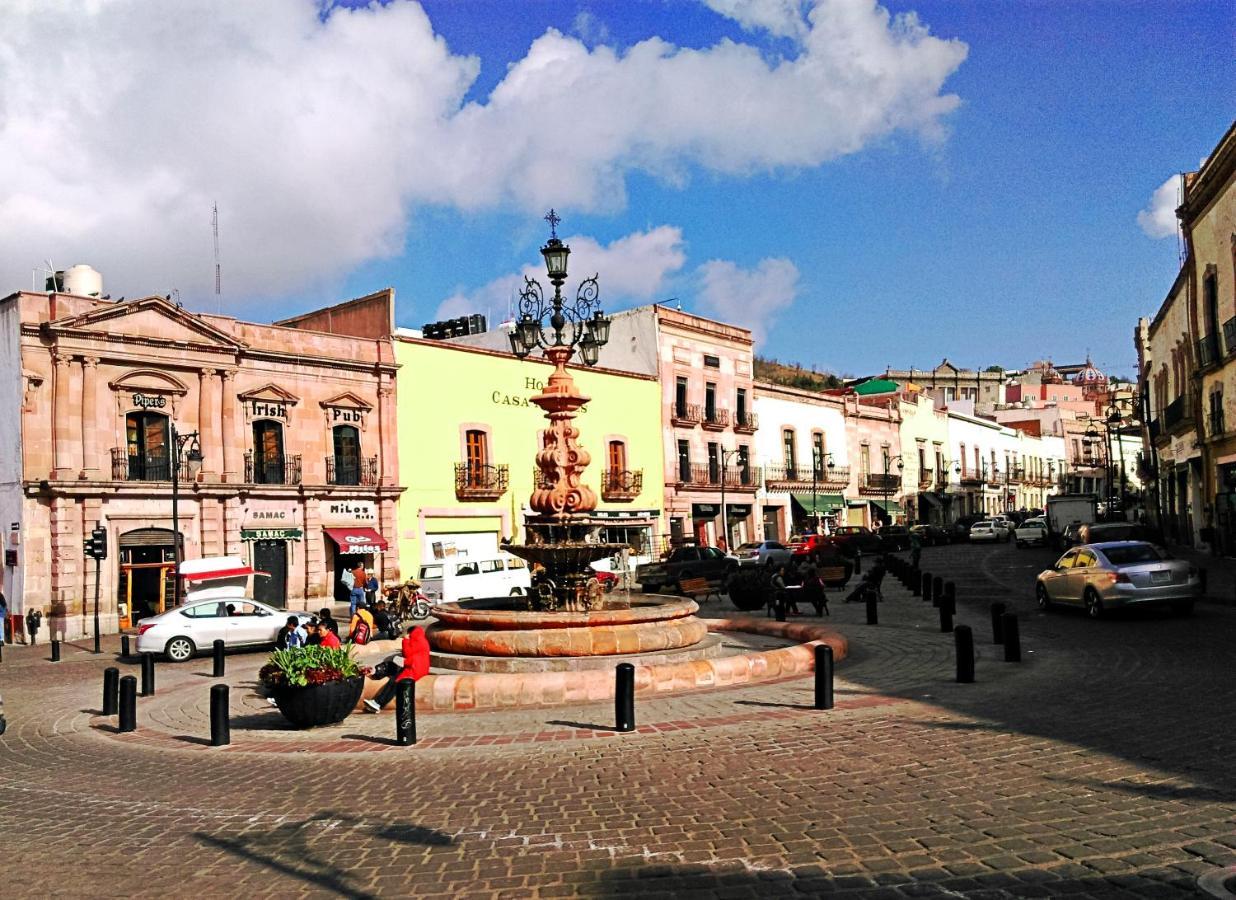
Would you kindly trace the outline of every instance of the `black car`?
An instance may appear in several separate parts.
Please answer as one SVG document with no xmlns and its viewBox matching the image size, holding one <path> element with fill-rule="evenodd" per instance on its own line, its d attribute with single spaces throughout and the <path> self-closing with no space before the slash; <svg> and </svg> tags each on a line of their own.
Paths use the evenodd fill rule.
<svg viewBox="0 0 1236 900">
<path fill-rule="evenodd" d="M 948 529 L 934 524 L 921 524 L 910 527 L 911 533 L 919 536 L 922 546 L 938 546 L 950 544 L 953 538 L 952 534 Z"/>
<path fill-rule="evenodd" d="M 660 561 L 647 563 L 637 567 L 636 579 L 645 593 L 666 590 L 677 591 L 681 579 L 706 578 L 711 582 L 723 584 L 737 566 L 737 560 L 715 547 L 684 546 L 676 548 Z"/>
<path fill-rule="evenodd" d="M 890 551 L 907 550 L 910 546 L 910 531 L 905 525 L 887 525 L 879 528 L 878 533 L 883 542 L 883 548 Z"/>
</svg>

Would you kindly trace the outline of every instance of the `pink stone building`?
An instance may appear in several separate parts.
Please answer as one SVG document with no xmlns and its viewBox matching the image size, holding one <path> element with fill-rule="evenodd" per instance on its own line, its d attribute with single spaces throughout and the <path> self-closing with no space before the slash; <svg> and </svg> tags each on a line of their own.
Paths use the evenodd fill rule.
<svg viewBox="0 0 1236 900">
<path fill-rule="evenodd" d="M 394 427 L 396 370 L 391 345 L 393 292 L 385 291 L 277 325 L 254 324 L 223 316 L 194 314 L 158 296 L 118 302 L 63 293 L 17 293 L 0 300 L 0 416 L 15 427 L 0 440 L 0 517 L 6 554 L 0 580 L 15 620 L 30 606 L 41 607 L 66 639 L 92 633 L 96 582 L 93 562 L 83 555 L 83 539 L 96 525 L 106 530 L 110 550 L 97 582 L 102 630 L 109 633 L 169 607 L 174 597 L 173 466 L 178 477 L 178 529 L 184 558 L 239 554 L 267 576 L 253 576 L 254 597 L 279 605 L 311 609 L 337 593 L 342 567 L 363 563 L 384 580 L 398 578 L 395 504 L 400 492 Z M 189 438 L 178 461 L 173 431 Z"/>
</svg>

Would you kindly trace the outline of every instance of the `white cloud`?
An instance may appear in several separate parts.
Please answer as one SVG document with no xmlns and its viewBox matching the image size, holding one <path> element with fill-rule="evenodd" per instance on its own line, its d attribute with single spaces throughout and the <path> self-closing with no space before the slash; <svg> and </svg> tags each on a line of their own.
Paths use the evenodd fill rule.
<svg viewBox="0 0 1236 900">
<path fill-rule="evenodd" d="M 1178 223 L 1175 211 L 1180 202 L 1180 175 L 1173 175 L 1157 188 L 1151 197 L 1147 207 L 1138 213 L 1137 222 L 1145 234 L 1156 239 L 1173 236 L 1177 233 Z"/>
<path fill-rule="evenodd" d="M 734 20 L 748 30 L 761 29 L 782 37 L 797 37 L 806 32 L 806 24 L 803 18 L 803 0 L 702 0 L 706 5 L 721 15 Z"/>
<path fill-rule="evenodd" d="M 799 271 L 790 260 L 783 258 L 765 258 L 753 269 L 742 269 L 731 261 L 711 260 L 701 265 L 697 271 L 700 282 L 699 300 L 708 311 L 722 320 L 750 328 L 757 344 L 762 341 L 778 313 L 789 307 L 797 296 Z"/>
<path fill-rule="evenodd" d="M 336 280 L 364 262 L 401 253 L 408 216 L 425 203 L 478 211 L 503 206 L 611 211 L 624 207 L 626 176 L 640 170 L 673 185 L 685 184 L 696 167 L 730 175 L 815 166 L 899 131 L 936 140 L 958 99 L 941 88 L 966 55 L 965 44 L 933 38 L 912 16 L 892 17 L 872 0 L 821 0 L 809 11 L 793 60 L 767 61 L 758 45 L 725 41 L 705 49 L 681 49 L 655 36 L 621 52 L 548 30 L 482 102 L 463 102 L 479 71 L 478 59 L 452 54 L 419 5 L 408 0 L 358 9 L 332 8 L 323 21 L 316 0 L 221 4 L 208 0 L 152 4 L 134 0 L 50 0 L 0 4 L 0 242 L 0 288 L 22 286 L 38 261 L 88 262 L 105 272 L 107 290 L 130 294 L 179 287 L 191 306 L 214 286 L 209 210 L 219 202 L 226 293 L 231 297 L 289 294 Z M 735 2 L 720 5 L 744 25 L 784 32 L 793 3 Z"/>
<path fill-rule="evenodd" d="M 610 38 L 610 32 L 606 23 L 592 12 L 585 9 L 579 11 L 574 18 L 572 31 L 587 43 L 593 44 L 607 42 Z"/>
<path fill-rule="evenodd" d="M 578 283 L 594 275 L 599 275 L 601 305 L 611 311 L 626 307 L 632 302 L 646 302 L 657 298 L 658 293 L 664 290 L 665 282 L 682 268 L 686 260 L 681 229 L 663 224 L 647 231 L 633 233 L 603 245 L 588 236 L 563 237 L 572 250 L 568 264 L 569 278 L 564 290 L 573 291 Z M 505 318 L 508 306 L 515 303 L 526 276 L 537 279 L 547 290 L 549 286 L 543 267 L 529 264 L 519 272 L 504 275 L 473 291 L 458 291 L 441 303 L 434 315 L 435 320 L 479 312 L 488 314 L 496 320 Z"/>
</svg>

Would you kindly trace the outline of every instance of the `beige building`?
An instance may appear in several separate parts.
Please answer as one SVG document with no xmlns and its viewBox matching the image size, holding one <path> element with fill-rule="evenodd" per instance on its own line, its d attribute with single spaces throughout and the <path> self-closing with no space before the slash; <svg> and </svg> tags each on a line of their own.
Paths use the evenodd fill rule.
<svg viewBox="0 0 1236 900">
<path fill-rule="evenodd" d="M 52 631 L 70 638 L 93 632 L 95 565 L 83 557 L 83 538 L 98 526 L 107 532 L 109 550 L 97 583 L 102 631 L 113 631 L 171 606 L 175 595 L 175 549 L 178 540 L 185 559 L 227 554 L 240 556 L 267 575 L 253 578 L 254 596 L 278 605 L 312 607 L 335 594 L 343 566 L 363 563 L 388 580 L 399 576 L 394 508 L 399 493 L 394 421 L 395 366 L 390 341 L 393 294 L 387 290 L 281 326 L 255 324 L 224 316 L 195 314 L 159 296 L 115 302 L 94 295 L 19 292 L 0 300 L 0 415 L 9 423 L 0 444 L 0 508 L 5 554 L 1 583 L 15 618 L 32 605 L 50 614 Z"/>
</svg>

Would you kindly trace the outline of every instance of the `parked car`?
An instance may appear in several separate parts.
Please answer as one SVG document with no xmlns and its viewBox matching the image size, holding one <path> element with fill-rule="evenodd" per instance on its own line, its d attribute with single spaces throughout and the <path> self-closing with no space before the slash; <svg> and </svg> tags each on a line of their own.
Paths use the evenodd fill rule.
<svg viewBox="0 0 1236 900">
<path fill-rule="evenodd" d="M 770 566 L 775 567 L 790 563 L 793 556 L 793 551 L 781 543 L 774 541 L 747 542 L 734 549 L 733 556 L 740 567 L 753 566 Z"/>
<path fill-rule="evenodd" d="M 677 591 L 681 579 L 704 577 L 713 582 L 722 583 L 737 569 L 737 561 L 718 548 L 710 547 L 682 546 L 674 549 L 662 560 L 641 565 L 636 569 L 636 579 L 644 592 L 654 592 L 664 590 Z"/>
<path fill-rule="evenodd" d="M 787 543 L 795 561 L 827 548 L 833 553 L 838 552 L 830 537 L 815 533 L 806 533 L 791 537 Z"/>
<path fill-rule="evenodd" d="M 1011 535 L 1016 526 L 1014 522 L 1007 516 L 1003 514 L 994 514 L 987 517 L 996 524 L 998 528 L 1003 528 L 1006 533 L 1006 541 L 1009 535 Z"/>
<path fill-rule="evenodd" d="M 809 557 L 818 564 L 821 569 L 839 571 L 845 573 L 838 577 L 826 578 L 824 583 L 827 588 L 838 589 L 845 586 L 853 572 L 854 564 L 828 536 L 816 534 L 806 534 L 792 537 L 789 545 L 793 552 L 793 560 L 796 564 Z"/>
<path fill-rule="evenodd" d="M 1161 532 L 1147 525 L 1131 522 L 1105 522 L 1079 525 L 1077 536 L 1077 543 L 1082 544 L 1133 540 L 1144 541 L 1161 546 L 1166 546 Z"/>
<path fill-rule="evenodd" d="M 1179 614 L 1188 614 L 1202 591 L 1200 572 L 1186 561 L 1171 558 L 1164 550 L 1145 541 L 1120 541 L 1085 545 L 1068 550 L 1052 568 L 1038 574 L 1036 585 L 1036 597 L 1040 608 L 1047 610 L 1056 604 L 1080 605 L 1091 618 L 1098 618 L 1111 609 L 1140 605 L 1167 605 Z"/>
<path fill-rule="evenodd" d="M 910 531 L 905 525 L 887 525 L 879 528 L 878 533 L 883 543 L 884 549 L 892 551 L 910 549 Z"/>
<path fill-rule="evenodd" d="M 506 553 L 500 553 L 494 556 L 475 557 L 459 556 L 420 565 L 419 576 L 421 589 L 430 600 L 436 602 L 452 602 L 506 596 L 527 595 L 531 586 L 531 574 L 525 560 Z"/>
<path fill-rule="evenodd" d="M 884 542 L 880 536 L 864 526 L 842 526 L 835 529 L 829 537 L 829 542 L 838 548 L 843 555 L 854 557 L 859 550 L 865 555 L 880 554 L 884 549 Z"/>
<path fill-rule="evenodd" d="M 272 646 L 279 630 L 286 622 L 289 615 L 295 615 L 302 624 L 312 618 L 309 613 L 278 608 L 244 597 L 236 596 L 190 602 L 152 617 L 141 619 L 136 645 L 137 653 L 163 654 L 172 662 L 184 662 L 200 651 L 212 649 L 214 640 L 223 640 L 227 648 Z"/>
<path fill-rule="evenodd" d="M 981 514 L 969 514 L 964 516 L 959 517 L 953 525 L 953 534 L 954 540 L 961 541 L 969 540 L 969 535 L 971 527 L 976 523 L 985 519 L 985 516 Z"/>
<path fill-rule="evenodd" d="M 1019 548 L 1033 544 L 1044 546 L 1047 542 L 1047 526 L 1044 518 L 1026 518 L 1014 531 L 1015 544 Z"/>
<path fill-rule="evenodd" d="M 910 527 L 910 532 L 919 536 L 921 543 L 926 546 L 946 545 L 952 542 L 952 534 L 949 529 L 933 524 L 921 524 Z"/>
<path fill-rule="evenodd" d="M 1082 543 L 1080 535 L 1083 525 L 1079 523 L 1074 523 L 1065 527 L 1059 541 L 1064 548 L 1075 546 Z"/>
<path fill-rule="evenodd" d="M 969 537 L 970 542 L 998 542 L 1007 539 L 1007 530 L 997 523 L 989 519 L 985 519 L 974 523 L 970 528 Z"/>
</svg>

